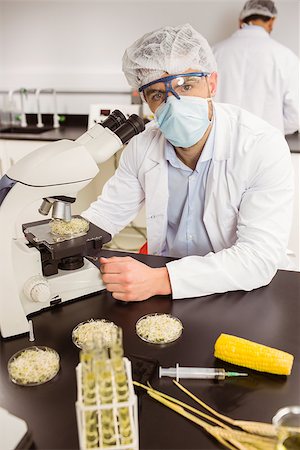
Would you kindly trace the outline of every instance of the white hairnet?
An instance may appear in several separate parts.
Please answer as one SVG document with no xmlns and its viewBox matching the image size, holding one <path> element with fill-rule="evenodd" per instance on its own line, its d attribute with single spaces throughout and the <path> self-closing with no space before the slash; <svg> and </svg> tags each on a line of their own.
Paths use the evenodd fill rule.
<svg viewBox="0 0 300 450">
<path fill-rule="evenodd" d="M 242 20 L 252 15 L 259 15 L 269 17 L 271 18 L 276 16 L 277 14 L 277 10 L 273 1 L 269 0 L 250 0 L 245 3 L 245 4 L 240 14 L 240 20 Z"/>
<path fill-rule="evenodd" d="M 212 73 L 216 71 L 217 65 L 211 49 L 206 39 L 188 24 L 175 27 L 168 26 L 146 34 L 131 45 L 124 53 L 122 67 L 124 73 L 130 86 L 136 88 L 161 77 L 164 72 L 171 74 L 175 74 L 185 71 L 190 68 L 194 70 Z"/>
</svg>

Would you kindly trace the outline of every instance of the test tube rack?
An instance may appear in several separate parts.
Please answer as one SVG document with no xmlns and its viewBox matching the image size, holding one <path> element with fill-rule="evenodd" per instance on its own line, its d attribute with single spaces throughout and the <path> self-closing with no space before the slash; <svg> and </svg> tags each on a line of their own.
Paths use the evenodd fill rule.
<svg viewBox="0 0 300 450">
<path fill-rule="evenodd" d="M 127 378 L 128 388 L 128 400 L 121 402 L 116 401 L 115 383 L 113 381 L 113 402 L 111 403 L 101 404 L 100 396 L 97 388 L 96 391 L 96 404 L 92 406 L 88 406 L 84 405 L 82 379 L 82 365 L 80 362 L 76 368 L 77 390 L 76 413 L 80 450 L 86 450 L 89 448 L 93 448 L 96 450 L 108 449 L 113 450 L 139 450 L 138 427 L 138 418 L 137 397 L 134 392 L 131 371 L 131 363 L 125 356 L 123 359 Z M 101 445 L 102 439 L 102 433 L 101 418 L 105 410 L 109 410 L 112 411 L 113 419 L 113 424 L 116 441 L 116 445 L 104 446 Z M 85 427 L 86 421 L 86 414 L 96 412 L 97 422 L 97 435 L 98 446 L 87 446 L 86 441 L 86 431 Z M 131 431 L 131 442 L 125 445 L 121 443 L 121 436 L 119 415 L 122 408 L 128 408 Z M 114 372 L 112 369 L 111 374 L 114 378 Z"/>
</svg>

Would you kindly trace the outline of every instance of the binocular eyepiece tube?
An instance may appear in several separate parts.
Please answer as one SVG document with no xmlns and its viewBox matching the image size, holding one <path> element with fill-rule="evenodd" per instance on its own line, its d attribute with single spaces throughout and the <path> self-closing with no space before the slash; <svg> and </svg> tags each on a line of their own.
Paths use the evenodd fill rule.
<svg viewBox="0 0 300 450">
<path fill-rule="evenodd" d="M 114 110 L 105 120 L 100 123 L 102 127 L 107 128 L 114 132 L 116 129 L 126 122 L 126 118 L 124 114 L 119 110 Z"/>
<path fill-rule="evenodd" d="M 121 111 L 115 110 L 100 124 L 104 127 L 107 127 L 112 131 L 119 137 L 123 144 L 126 144 L 133 136 L 138 134 L 143 131 L 144 131 L 145 127 L 144 122 L 138 115 L 134 114 L 130 115 L 128 120 Z"/>
</svg>

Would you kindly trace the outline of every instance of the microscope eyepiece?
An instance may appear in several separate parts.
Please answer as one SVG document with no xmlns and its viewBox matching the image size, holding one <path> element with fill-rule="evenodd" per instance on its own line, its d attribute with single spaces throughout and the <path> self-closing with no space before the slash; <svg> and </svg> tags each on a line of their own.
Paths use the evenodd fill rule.
<svg viewBox="0 0 300 450">
<path fill-rule="evenodd" d="M 118 110 L 114 110 L 101 124 L 104 128 L 108 128 L 113 132 L 123 124 L 126 122 L 126 118 L 125 116 L 122 112 Z"/>
<path fill-rule="evenodd" d="M 134 114 L 133 114 L 127 119 L 128 120 L 113 132 L 119 137 L 123 144 L 127 143 L 133 136 L 138 134 L 143 131 L 144 131 L 145 127 L 143 119 L 141 119 L 138 115 Z"/>
<path fill-rule="evenodd" d="M 75 142 L 87 148 L 87 149 L 97 164 L 105 161 L 119 150 L 135 135 L 138 134 L 145 129 L 144 121 L 138 115 L 133 114 L 126 120 L 124 115 L 120 111 L 116 110 L 101 124 L 97 124 L 77 139 Z M 121 121 L 122 125 L 118 125 Z"/>
</svg>

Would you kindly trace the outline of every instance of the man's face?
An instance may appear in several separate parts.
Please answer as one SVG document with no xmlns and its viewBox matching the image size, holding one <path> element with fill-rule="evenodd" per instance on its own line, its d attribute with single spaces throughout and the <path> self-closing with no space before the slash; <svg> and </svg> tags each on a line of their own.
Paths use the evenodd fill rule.
<svg viewBox="0 0 300 450">
<path fill-rule="evenodd" d="M 165 101 L 169 95 L 173 95 L 178 98 L 181 96 L 190 96 L 206 98 L 209 97 L 214 96 L 216 92 L 217 80 L 217 74 L 215 73 L 204 75 L 188 75 L 198 71 L 191 68 L 183 72 L 176 78 L 176 74 L 172 74 L 164 73 L 157 81 L 144 89 L 143 92 L 144 98 L 148 104 L 153 114 L 159 106 Z M 174 78 L 165 82 L 163 80 L 168 78 L 171 74 Z M 188 76 L 179 76 L 185 74 Z"/>
</svg>

